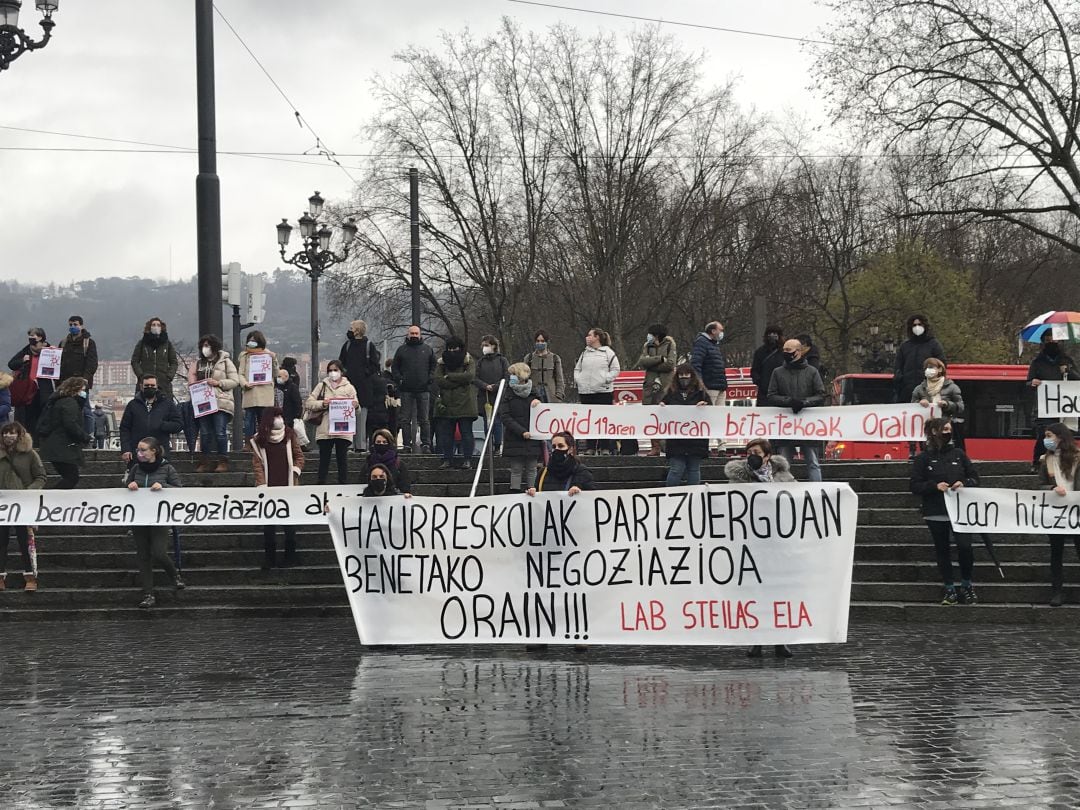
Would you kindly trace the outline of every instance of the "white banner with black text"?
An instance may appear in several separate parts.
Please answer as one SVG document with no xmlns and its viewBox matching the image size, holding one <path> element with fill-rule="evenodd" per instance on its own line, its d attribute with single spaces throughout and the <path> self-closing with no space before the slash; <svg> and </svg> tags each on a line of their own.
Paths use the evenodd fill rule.
<svg viewBox="0 0 1080 810">
<path fill-rule="evenodd" d="M 997 488 L 965 488 L 945 493 L 945 501 L 951 523 L 957 532 L 1027 534 L 1025 533 L 1080 535 L 1080 492 L 1068 492 L 1063 497 L 1050 490 L 1021 490 Z"/>
<path fill-rule="evenodd" d="M 1080 381 L 1042 381 L 1036 390 L 1037 398 L 1037 412 L 1039 418 L 1063 418 L 1080 416 Z"/>
</svg>

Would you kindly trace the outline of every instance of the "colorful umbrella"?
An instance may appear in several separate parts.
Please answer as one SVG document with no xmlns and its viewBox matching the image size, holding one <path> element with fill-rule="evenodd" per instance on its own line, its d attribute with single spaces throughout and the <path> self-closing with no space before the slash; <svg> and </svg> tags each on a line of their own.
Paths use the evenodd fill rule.
<svg viewBox="0 0 1080 810">
<path fill-rule="evenodd" d="M 1035 318 L 1022 329 L 1020 333 L 1021 340 L 1032 343 L 1040 343 L 1045 332 L 1051 331 L 1055 340 L 1067 341 L 1080 343 L 1080 312 L 1070 311 L 1050 311 Z"/>
</svg>

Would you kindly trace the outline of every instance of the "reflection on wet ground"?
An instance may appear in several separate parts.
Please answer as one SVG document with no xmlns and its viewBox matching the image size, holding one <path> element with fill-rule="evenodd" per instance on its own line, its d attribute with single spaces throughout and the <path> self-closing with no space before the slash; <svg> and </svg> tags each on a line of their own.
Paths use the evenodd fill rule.
<svg viewBox="0 0 1080 810">
<path fill-rule="evenodd" d="M 974 626 L 855 626 L 848 645 L 797 650 L 794 660 L 747 660 L 740 649 L 593 648 L 584 653 L 556 647 L 535 653 L 512 647 L 362 649 L 348 620 L 241 621 L 7 625 L 0 636 L 0 722 L 4 754 L 0 764 L 0 808 L 457 807 L 649 807 L 1080 807 L 1080 631 Z"/>
</svg>

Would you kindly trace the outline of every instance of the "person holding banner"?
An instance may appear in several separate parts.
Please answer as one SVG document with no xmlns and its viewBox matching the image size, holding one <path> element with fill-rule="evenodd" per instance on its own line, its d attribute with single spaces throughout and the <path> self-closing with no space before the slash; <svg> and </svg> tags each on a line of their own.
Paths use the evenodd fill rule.
<svg viewBox="0 0 1080 810">
<path fill-rule="evenodd" d="M 958 449 L 963 450 L 964 446 L 962 427 L 962 420 L 965 409 L 961 390 L 957 384 L 946 377 L 946 364 L 941 360 L 932 356 L 924 362 L 924 380 L 912 390 L 911 402 L 916 402 L 926 409 L 936 405 L 944 416 L 949 417 L 953 424 L 953 442 Z"/>
<path fill-rule="evenodd" d="M 244 423 L 244 435 L 249 441 L 258 430 L 263 411 L 274 406 L 274 383 L 278 368 L 276 355 L 266 348 L 267 340 L 264 334 L 258 330 L 252 330 L 246 337 L 246 347 L 240 354 L 238 360 L 238 372 L 243 395 Z"/>
<path fill-rule="evenodd" d="M 144 609 L 153 608 L 156 603 L 153 580 L 153 569 L 155 562 L 167 573 L 174 584 L 175 591 L 183 590 L 185 586 L 169 553 L 170 529 L 166 526 L 131 526 L 135 540 L 139 574 L 143 595 L 138 607 Z M 165 488 L 182 487 L 178 473 L 165 457 L 164 449 L 156 438 L 148 436 L 139 442 L 136 449 L 136 463 L 129 468 L 124 478 L 124 484 L 130 491 L 147 490 L 155 492 Z"/>
<path fill-rule="evenodd" d="M 45 469 L 40 458 L 33 448 L 31 436 L 20 423 L 15 422 L 0 426 L 0 490 L 38 490 L 44 488 L 46 479 Z M 37 590 L 38 582 L 30 552 L 28 526 L 22 525 L 14 527 L 23 565 L 25 590 L 32 593 Z M 6 588 L 7 558 L 11 527 L 7 525 L 0 525 L 0 591 Z"/>
<path fill-rule="evenodd" d="M 1040 460 L 1040 477 L 1043 484 L 1053 489 L 1056 494 L 1063 497 L 1072 492 L 1080 491 L 1080 455 L 1073 432 L 1063 422 L 1049 424 L 1044 431 L 1043 444 L 1045 453 Z M 1050 606 L 1059 607 L 1064 603 L 1063 584 L 1063 566 L 1064 548 L 1067 535 L 1053 534 L 1048 536 L 1051 548 L 1051 591 Z M 1071 538 L 1080 557 L 1080 535 L 1075 535 Z"/>
<path fill-rule="evenodd" d="M 92 438 L 85 428 L 82 416 L 82 404 L 87 397 L 86 380 L 80 377 L 70 377 L 58 386 L 51 397 L 38 423 L 42 458 L 51 462 L 62 480 L 53 488 L 62 489 L 74 489 L 78 484 L 81 467 L 84 463 L 83 447 L 91 445 Z"/>
<path fill-rule="evenodd" d="M 1055 339 L 1051 328 L 1041 334 L 1041 351 L 1030 363 L 1027 378 L 1028 384 L 1035 390 L 1045 381 L 1060 381 L 1080 379 L 1075 362 L 1063 349 L 1059 341 Z M 1041 457 L 1045 451 L 1043 444 L 1044 434 L 1049 425 L 1057 422 L 1056 418 L 1039 418 L 1037 396 L 1033 414 L 1033 429 L 1035 440 L 1033 451 L 1032 472 L 1038 472 Z"/>
<path fill-rule="evenodd" d="M 372 435 L 371 449 L 361 474 L 363 480 L 368 480 L 373 469 L 377 466 L 381 466 L 390 471 L 397 491 L 401 493 L 411 493 L 412 476 L 409 470 L 399 456 L 394 436 L 388 429 L 379 429 Z"/>
<path fill-rule="evenodd" d="M 31 436 L 34 446 L 39 446 L 40 440 L 37 429 L 38 422 L 46 404 L 54 391 L 54 380 L 50 378 L 38 378 L 40 354 L 42 349 L 52 347 L 47 341 L 45 331 L 39 327 L 34 327 L 28 330 L 28 343 L 10 359 L 8 367 L 15 372 L 16 378 L 11 387 L 12 404 L 16 407 L 16 419 L 24 425 Z"/>
<path fill-rule="evenodd" d="M 235 411 L 234 398 L 231 392 L 240 385 L 240 377 L 236 367 L 217 335 L 208 334 L 201 337 L 199 341 L 200 359 L 190 366 L 188 383 L 205 382 L 215 390 L 217 409 L 195 418 L 199 428 L 202 458 L 196 468 L 196 472 L 228 472 L 228 429 Z M 216 467 L 213 460 L 216 453 L 217 459 Z"/>
<path fill-rule="evenodd" d="M 368 475 L 368 482 L 362 494 L 363 497 L 382 497 L 402 495 L 407 499 L 412 497 L 411 493 L 399 491 L 395 483 L 395 476 L 385 465 L 377 464 L 370 468 Z"/>
<path fill-rule="evenodd" d="M 680 486 L 685 475 L 687 485 L 698 485 L 701 480 L 701 460 L 709 456 L 709 441 L 706 437 L 701 439 L 692 438 L 688 439 L 669 439 L 664 443 L 669 465 L 665 483 L 666 486 Z M 674 374 L 666 388 L 659 403 L 664 406 L 695 407 L 711 405 L 711 400 L 701 380 L 688 362 L 675 367 Z"/>
<path fill-rule="evenodd" d="M 331 401 L 351 402 L 355 410 L 359 405 L 355 388 L 344 375 L 342 362 L 331 359 L 326 365 L 327 375 L 310 393 L 305 403 L 306 411 L 305 420 L 311 422 L 317 420 L 316 441 L 319 448 L 319 464 L 316 482 L 320 485 L 326 484 L 332 454 L 336 454 L 337 466 L 337 483 L 343 485 L 348 481 L 348 452 L 355 433 L 355 420 L 352 424 L 352 431 L 339 431 L 331 421 L 330 407 Z"/>
<path fill-rule="evenodd" d="M 504 393 L 500 408 L 500 416 L 504 429 L 504 457 L 508 459 L 510 474 L 510 488 L 512 492 L 522 492 L 527 482 L 535 481 L 536 469 L 542 445 L 538 440 L 534 440 L 529 432 L 532 407 L 540 404 L 541 400 L 533 389 L 530 366 L 523 362 L 509 366 L 510 382 L 508 388 Z"/>
<path fill-rule="evenodd" d="M 922 512 L 936 550 L 937 564 L 945 587 L 941 605 L 976 604 L 978 600 L 972 585 L 974 558 L 970 535 L 956 532 L 949 519 L 943 492 L 978 486 L 979 477 L 976 469 L 964 452 L 953 445 L 952 426 L 947 418 L 932 418 L 925 423 L 926 449 L 915 458 L 911 474 L 910 489 L 913 494 L 922 495 Z M 959 590 L 954 584 L 950 545 L 950 539 L 957 545 L 961 582 Z"/>
<path fill-rule="evenodd" d="M 298 486 L 305 459 L 302 446 L 296 433 L 286 421 L 282 410 L 276 406 L 263 409 L 258 430 L 249 443 L 252 450 L 252 466 L 256 487 L 287 487 Z M 264 557 L 263 570 L 270 570 L 276 566 L 276 525 L 263 525 Z M 295 526 L 285 524 L 282 528 L 285 536 L 283 567 L 290 567 L 298 564 L 296 549 L 296 533 Z"/>
<path fill-rule="evenodd" d="M 809 407 L 822 406 L 825 400 L 825 389 L 819 370 L 808 363 L 804 355 L 801 341 L 795 337 L 785 342 L 783 349 L 785 363 L 773 371 L 770 379 L 768 397 L 769 404 L 774 407 L 789 408 L 796 414 Z M 806 461 L 809 482 L 822 482 L 818 441 L 801 442 L 801 449 Z M 795 443 L 786 441 L 778 450 L 789 463 L 793 460 Z"/>
<path fill-rule="evenodd" d="M 526 495 L 535 496 L 537 492 L 553 492 L 564 491 L 572 497 L 584 490 L 597 490 L 591 471 L 582 464 L 575 455 L 576 444 L 572 434 L 564 431 L 555 434 L 551 439 L 551 451 L 548 463 L 540 472 L 535 485 L 526 491 Z"/>
<path fill-rule="evenodd" d="M 610 337 L 606 331 L 598 328 L 592 328 L 586 333 L 585 340 L 586 346 L 576 363 L 574 371 L 574 381 L 582 404 L 611 405 L 614 399 L 614 382 L 621 370 L 618 357 L 610 346 Z M 599 452 L 605 450 L 613 454 L 615 450 L 615 441 L 606 439 L 595 439 L 586 441 L 586 452 Z"/>
</svg>

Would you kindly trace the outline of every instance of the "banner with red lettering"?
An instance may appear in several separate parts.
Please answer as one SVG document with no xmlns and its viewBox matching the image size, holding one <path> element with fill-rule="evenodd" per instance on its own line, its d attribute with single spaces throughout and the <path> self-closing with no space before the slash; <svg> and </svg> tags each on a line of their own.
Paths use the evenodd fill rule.
<svg viewBox="0 0 1080 810">
<path fill-rule="evenodd" d="M 332 501 L 328 519 L 360 639 L 366 644 L 450 643 L 720 645 L 842 642 L 846 641 L 858 499 L 847 483 L 804 484 L 712 485 L 632 490 L 511 495 L 462 499 L 375 497 Z"/>
<path fill-rule="evenodd" d="M 923 441 L 925 420 L 941 415 L 935 407 L 925 408 L 916 403 L 907 404 L 855 405 L 806 408 L 796 415 L 791 409 L 735 406 L 629 406 L 538 403 L 532 410 L 530 432 L 537 437 L 548 438 L 558 431 L 569 431 L 576 439 L 625 438 L 647 439 L 706 438 L 745 443 L 753 438 L 836 441 Z"/>
</svg>

